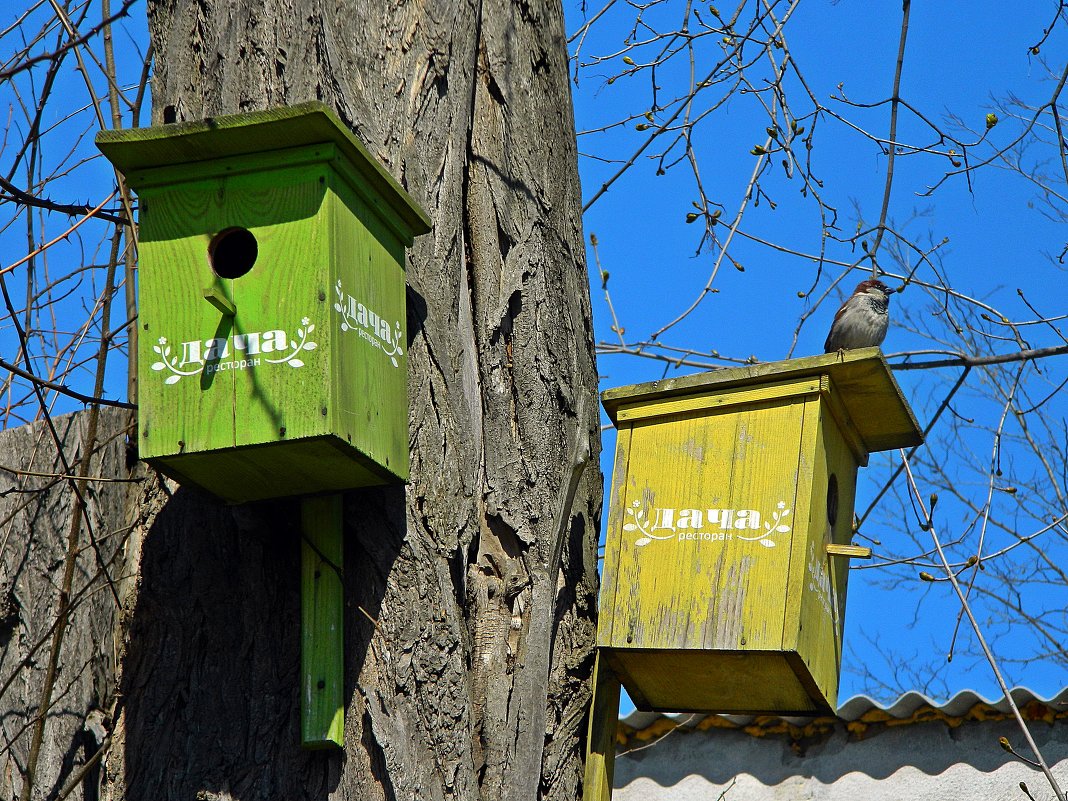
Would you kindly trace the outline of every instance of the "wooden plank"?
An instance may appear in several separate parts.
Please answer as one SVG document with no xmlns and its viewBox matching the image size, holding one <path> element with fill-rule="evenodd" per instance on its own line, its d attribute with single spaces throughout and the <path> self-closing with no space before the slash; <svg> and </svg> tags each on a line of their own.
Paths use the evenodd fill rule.
<svg viewBox="0 0 1068 801">
<path fill-rule="evenodd" d="M 364 178 L 332 142 L 319 144 L 233 156 L 195 164 L 183 164 L 148 167 L 134 171 L 126 176 L 128 183 L 140 193 L 159 187 L 173 188 L 180 184 L 228 178 L 250 174 L 261 174 L 280 169 L 291 169 L 304 166 L 321 168 L 341 179 L 360 199 L 363 206 L 376 218 L 376 225 L 388 230 L 388 236 L 401 244 L 401 264 L 404 268 L 403 248 L 412 244 L 412 232 L 396 218 L 388 202 L 384 199 L 376 186 L 364 182 Z"/>
<path fill-rule="evenodd" d="M 814 579 L 811 573 L 810 556 L 816 547 L 815 543 L 822 543 L 829 534 L 826 513 L 827 508 L 825 491 L 816 492 L 812 487 L 822 481 L 826 489 L 826 473 L 820 422 L 826 394 L 806 397 L 802 404 L 803 420 L 798 445 L 800 455 L 796 477 L 797 483 L 789 568 L 785 576 L 787 596 L 784 606 L 783 637 L 783 651 L 798 652 L 801 631 L 815 631 L 807 618 L 819 611 L 807 602 Z M 809 689 L 816 684 L 809 675 L 811 654 L 807 652 L 788 662 L 794 668 L 800 667 L 799 676 Z"/>
<path fill-rule="evenodd" d="M 310 438 L 328 433 L 328 417 L 321 412 L 327 405 L 331 377 L 330 362 L 335 327 L 327 297 L 329 244 L 323 212 L 327 166 L 322 164 L 228 178 L 215 196 L 224 224 L 248 229 L 255 236 L 259 250 L 255 265 L 247 274 L 230 282 L 238 311 L 234 332 L 245 337 L 250 361 L 255 350 L 254 367 L 235 371 L 236 446 Z"/>
<path fill-rule="evenodd" d="M 828 555 L 833 556 L 850 558 L 871 559 L 873 551 L 870 547 L 846 544 L 829 543 L 825 548 Z"/>
<path fill-rule="evenodd" d="M 817 692 L 824 697 L 831 708 L 835 708 L 840 673 L 848 568 L 848 560 L 832 559 L 827 552 L 827 546 L 836 543 L 848 543 L 851 538 L 857 464 L 834 416 L 823 401 L 812 401 L 814 441 L 806 446 L 811 454 L 811 477 L 808 482 L 811 511 L 808 538 L 790 580 L 796 591 L 790 607 L 797 610 L 796 621 L 787 623 L 787 645 L 798 654 L 798 663 L 805 666 Z M 829 494 L 832 483 L 837 487 L 836 515 L 833 524 L 830 518 Z"/>
<path fill-rule="evenodd" d="M 828 435 L 826 439 L 828 452 L 828 469 L 836 479 L 838 496 L 836 521 L 832 529 L 828 544 L 846 544 L 852 541 L 858 465 L 855 461 L 850 449 L 841 437 L 841 430 L 825 415 L 823 422 L 825 427 L 833 427 L 836 435 Z M 837 705 L 838 684 L 840 678 L 849 573 L 849 560 L 828 557 L 825 562 L 831 582 L 835 624 L 833 647 L 827 649 L 826 679 L 821 679 L 828 685 L 826 695 L 834 709 Z M 814 677 L 821 680 L 819 675 L 814 672 Z"/>
<path fill-rule="evenodd" d="M 396 483 L 396 478 L 332 435 L 315 438 L 242 448 L 232 448 L 173 456 L 152 458 L 149 463 L 181 483 L 194 483 L 227 502 L 235 503 Z"/>
<path fill-rule="evenodd" d="M 226 316 L 232 317 L 236 316 L 237 312 L 236 306 L 230 298 L 225 295 L 223 290 L 217 286 L 210 286 L 203 289 L 202 294 L 204 298 L 208 302 L 221 313 Z"/>
<path fill-rule="evenodd" d="M 210 205 L 197 198 L 162 188 L 142 196 L 142 204 L 173 207 L 173 213 L 142 214 L 139 250 L 139 349 L 139 452 L 144 459 L 230 447 L 234 445 L 233 392 L 234 380 L 231 372 L 216 372 L 222 348 L 228 348 L 235 318 L 224 315 L 203 300 L 203 290 L 221 281 L 213 273 L 206 257 L 213 225 Z"/>
<path fill-rule="evenodd" d="M 830 375 L 842 395 L 843 404 L 856 425 L 868 453 L 920 444 L 923 440 L 921 430 L 898 385 L 878 348 L 867 348 L 817 356 L 731 368 L 611 389 L 602 393 L 602 402 L 610 417 L 615 421 L 618 409 L 641 399 L 655 399 L 720 391 L 731 386 L 754 386 L 772 381 L 794 379 L 823 374 Z"/>
<path fill-rule="evenodd" d="M 333 345 L 331 355 L 334 374 L 329 410 L 331 428 L 342 439 L 404 481 L 408 478 L 409 446 L 407 376 L 407 320 L 404 266 L 404 247 L 350 184 L 333 172 L 328 176 L 324 223 L 330 233 L 330 277 L 325 292 Z"/>
<path fill-rule="evenodd" d="M 861 433 L 853 421 L 843 399 L 842 393 L 838 390 L 830 376 L 825 376 L 825 389 L 823 396 L 828 411 L 833 417 L 838 426 L 839 431 L 849 446 L 859 466 L 866 466 L 868 462 L 868 456 Z"/>
<path fill-rule="evenodd" d="M 620 681 L 602 659 L 598 648 L 594 671 L 593 684 L 594 689 L 589 720 L 583 795 L 584 801 L 610 801 L 612 794 L 620 693 Z"/>
<path fill-rule="evenodd" d="M 209 160 L 328 142 L 335 144 L 366 183 L 374 186 L 397 220 L 412 237 L 430 230 L 430 219 L 386 169 L 369 152 L 345 124 L 324 104 L 315 101 L 292 106 L 155 127 L 100 131 L 96 138 L 97 147 L 127 175 L 144 168 L 178 164 L 192 165 Z"/>
<path fill-rule="evenodd" d="M 616 419 L 618 423 L 669 415 L 711 410 L 724 409 L 729 407 L 819 392 L 823 390 L 820 376 L 804 379 L 778 382 L 752 387 L 734 387 L 715 392 L 659 399 L 641 399 L 618 407 Z"/>
<path fill-rule="evenodd" d="M 307 748 L 343 747 L 344 718 L 343 607 L 343 587 L 340 573 L 343 563 L 342 526 L 342 497 L 338 494 L 303 498 L 301 507 L 302 549 L 302 620 L 301 723 L 302 745 Z"/>
<path fill-rule="evenodd" d="M 621 648 L 669 648 L 774 649 L 782 647 L 783 615 L 790 550 L 803 403 L 767 402 L 728 413 L 676 417 L 656 424 L 633 425 L 624 502 L 626 521 L 608 559 L 618 562 L 610 646 Z"/>
<path fill-rule="evenodd" d="M 338 155 L 335 146 L 328 143 L 238 155 L 197 163 L 149 165 L 126 174 L 127 181 L 140 194 L 148 190 L 164 187 L 173 189 L 182 184 L 212 181 L 250 174 L 263 174 L 274 170 L 326 164 Z"/>
<path fill-rule="evenodd" d="M 806 714 L 829 709 L 809 691 L 793 665 L 795 655 L 787 651 L 603 649 L 607 652 L 605 661 L 619 666 L 618 676 L 639 709 L 666 712 L 708 712 L 728 714 Z M 649 697 L 635 695 L 631 688 L 637 686 L 649 691 Z"/>
<path fill-rule="evenodd" d="M 605 552 L 602 567 L 602 577 L 598 608 L 597 645 L 610 645 L 613 641 L 617 615 L 616 591 L 620 566 L 619 562 L 626 520 L 625 505 L 627 501 L 628 471 L 632 427 L 628 425 L 621 428 L 617 433 L 612 480 L 605 531 Z"/>
</svg>

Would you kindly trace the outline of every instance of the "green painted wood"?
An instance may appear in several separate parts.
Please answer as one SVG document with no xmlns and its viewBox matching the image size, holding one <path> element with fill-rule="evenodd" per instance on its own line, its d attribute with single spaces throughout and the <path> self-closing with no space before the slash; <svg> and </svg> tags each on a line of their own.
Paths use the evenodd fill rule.
<svg viewBox="0 0 1068 801">
<path fill-rule="evenodd" d="M 325 167 L 315 165 L 239 174 L 229 178 L 190 182 L 148 190 L 144 199 L 155 212 L 142 214 L 140 289 L 140 319 L 148 364 L 142 363 L 141 454 L 146 458 L 262 443 L 325 434 L 328 428 L 321 412 L 327 395 L 327 358 L 314 352 L 329 353 L 330 320 L 324 294 L 329 258 L 319 212 L 325 195 Z M 217 277 L 208 258 L 209 246 L 219 233 L 236 227 L 248 230 L 258 248 L 252 270 L 238 279 Z M 235 303 L 238 314 L 229 316 L 196 296 L 206 287 L 217 289 Z M 147 346 L 162 339 L 172 344 L 171 360 Z"/>
<path fill-rule="evenodd" d="M 211 287 L 232 297 L 232 290 L 212 272 L 206 256 L 210 222 L 192 223 L 207 211 L 204 203 L 184 193 L 173 198 L 177 206 L 176 214 L 141 214 L 139 256 L 139 349 L 137 355 L 141 389 L 139 400 L 139 451 L 143 458 L 203 452 L 234 447 L 233 372 L 206 373 L 209 364 L 221 361 L 205 343 L 214 340 L 225 343 L 233 332 L 234 317 L 225 316 L 203 299 L 203 289 Z M 172 201 L 172 195 L 164 191 L 155 200 L 165 205 Z M 154 202 L 150 195 L 141 202 Z"/>
<path fill-rule="evenodd" d="M 407 410 L 407 321 L 405 283 L 403 271 L 404 245 L 378 222 L 379 218 L 347 182 L 337 177 L 329 183 L 327 201 L 333 247 L 331 285 L 325 288 L 335 329 L 334 369 L 337 378 L 332 382 L 331 425 L 341 438 L 404 481 L 408 476 L 409 448 Z"/>
<path fill-rule="evenodd" d="M 315 104 L 200 123 L 108 133 L 99 140 L 102 150 L 125 171 L 140 200 L 140 455 L 157 468 L 233 502 L 407 480 L 408 460 L 405 246 L 428 226 L 425 216 L 358 146 L 329 113 Z M 230 268 L 248 256 L 248 272 Z M 338 465 L 343 455 L 354 464 Z"/>
<path fill-rule="evenodd" d="M 230 298 L 225 293 L 223 289 L 215 285 L 203 289 L 203 295 L 204 299 L 225 316 L 234 317 L 237 312 L 236 306 Z"/>
<path fill-rule="evenodd" d="M 595 663 L 593 682 L 594 689 L 589 718 L 583 794 L 583 801 L 610 801 L 612 795 L 620 694 L 620 681 L 604 661 L 598 651 Z"/>
<path fill-rule="evenodd" d="M 303 746 L 307 748 L 344 747 L 343 587 L 340 573 L 343 563 L 342 497 L 338 494 L 303 498 L 301 504 L 302 552 L 302 606 L 301 733 Z"/>
<path fill-rule="evenodd" d="M 214 495 L 230 504 L 294 495 L 301 495 L 394 483 L 396 478 L 334 437 L 328 436 L 247 448 L 218 450 L 152 459 L 153 466 L 179 482 L 207 486 Z"/>
<path fill-rule="evenodd" d="M 828 375 L 840 391 L 843 402 L 854 422 L 868 452 L 873 452 L 917 445 L 923 441 L 922 433 L 912 412 L 878 348 L 868 348 L 714 371 L 610 389 L 601 394 L 603 405 L 614 423 L 618 409 L 640 398 L 647 401 L 709 392 L 713 394 L 730 387 L 759 385 L 772 381 L 819 375 Z"/>
<path fill-rule="evenodd" d="M 240 200 L 226 217 L 230 224 L 247 228 L 255 235 L 259 248 L 255 266 L 245 275 L 232 281 L 238 311 L 234 330 L 248 339 L 248 350 L 258 349 L 254 368 L 235 371 L 235 443 L 238 447 L 301 439 L 329 433 L 328 420 L 321 410 L 327 406 L 331 381 L 330 356 L 336 346 L 337 329 L 324 294 L 329 277 L 330 244 L 326 228 L 326 194 L 327 166 L 319 165 L 240 176 L 226 180 L 227 191 Z M 270 186 L 260 197 L 259 181 L 270 180 Z M 247 209 L 243 202 L 254 199 Z"/>
<path fill-rule="evenodd" d="M 139 188 L 132 174 L 137 170 L 168 165 L 189 165 L 190 171 L 199 162 L 328 142 L 336 145 L 360 177 L 360 183 L 372 187 L 383 204 L 407 231 L 409 238 L 430 231 L 430 219 L 328 106 L 318 102 L 310 102 L 289 107 L 148 128 L 100 131 L 96 138 L 97 147 L 129 178 L 134 190 Z"/>
<path fill-rule="evenodd" d="M 140 197 L 150 190 L 163 188 L 172 189 L 177 185 L 212 181 L 248 174 L 265 174 L 277 169 L 307 167 L 334 161 L 339 153 L 331 142 L 315 144 L 284 149 L 249 153 L 193 163 L 166 164 L 141 167 L 126 174 L 127 182 L 135 188 Z"/>
</svg>

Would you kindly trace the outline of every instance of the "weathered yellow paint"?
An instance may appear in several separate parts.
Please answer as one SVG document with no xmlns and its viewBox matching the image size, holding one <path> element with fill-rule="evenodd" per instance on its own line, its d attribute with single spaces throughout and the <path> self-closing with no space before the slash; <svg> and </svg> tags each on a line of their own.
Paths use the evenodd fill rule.
<svg viewBox="0 0 1068 801">
<path fill-rule="evenodd" d="M 868 452 L 865 448 L 864 439 L 853 420 L 843 401 L 842 393 L 838 390 L 829 376 L 824 376 L 824 399 L 826 403 L 827 410 L 834 419 L 840 434 L 845 441 L 859 466 L 866 466 L 868 462 Z"/>
<path fill-rule="evenodd" d="M 789 579 L 796 600 L 787 612 L 790 616 L 784 648 L 796 654 L 798 680 L 810 689 L 816 711 L 833 711 L 836 706 L 842 647 L 841 637 L 845 613 L 845 588 L 848 575 L 848 561 L 830 558 L 826 551 L 826 545 L 834 542 L 848 543 L 852 535 L 852 513 L 854 501 L 857 461 L 828 405 L 820 402 L 808 404 L 815 423 L 810 429 L 810 438 L 803 447 L 805 453 L 811 454 L 811 470 L 807 492 L 812 512 L 807 518 L 806 526 L 794 540 L 795 549 L 802 551 L 803 556 Z M 833 477 L 837 490 L 837 510 L 832 524 L 829 499 Z"/>
<path fill-rule="evenodd" d="M 872 551 L 871 547 L 853 545 L 839 544 L 831 543 L 824 548 L 829 555 L 842 557 L 868 559 L 872 558 Z"/>
<path fill-rule="evenodd" d="M 618 722 L 620 687 L 619 679 L 602 661 L 599 654 L 595 662 L 593 683 L 594 689 L 589 718 L 584 783 L 583 801 L 611 801 Z"/>
<path fill-rule="evenodd" d="M 652 417 L 662 417 L 666 415 L 708 410 L 719 406 L 736 405 L 777 399 L 802 393 L 822 391 L 820 377 L 792 381 L 774 382 L 758 387 L 738 387 L 680 397 L 658 398 L 642 401 L 635 401 L 619 408 L 617 414 L 617 423 Z"/>
<path fill-rule="evenodd" d="M 631 427 L 631 461 L 641 464 L 643 472 L 630 471 L 623 497 L 630 535 L 619 542 L 617 608 L 628 612 L 614 618 L 608 644 L 636 648 L 776 648 L 781 645 L 785 584 L 774 579 L 788 572 L 790 553 L 787 547 L 765 547 L 758 542 L 766 537 L 762 521 L 741 521 L 745 527 L 736 530 L 738 511 L 754 508 L 747 494 L 754 490 L 793 509 L 795 474 L 772 470 L 774 464 L 789 457 L 796 465 L 804 404 L 769 406 L 767 401 L 717 418 L 717 425 L 708 425 L 708 414 L 673 416 Z M 743 600 L 752 583 L 768 588 L 761 605 L 780 610 L 778 620 Z M 701 540 L 677 540 L 677 536 L 704 533 L 725 537 L 715 548 L 701 548 Z M 709 509 L 719 509 L 726 518 L 712 523 Z M 695 607 L 707 612 L 698 620 L 691 612 Z M 782 447 L 790 442 L 794 451 L 787 456 Z M 660 547 L 669 542 L 680 547 Z"/>
<path fill-rule="evenodd" d="M 835 547 L 859 555 L 850 545 L 856 473 L 871 451 L 916 444 L 923 440 L 917 425 L 877 348 L 733 369 L 607 391 L 603 403 L 619 429 L 609 510 L 598 642 L 603 662 L 616 674 L 640 708 L 724 712 L 816 712 L 834 709 L 840 668 L 848 560 L 830 556 Z"/>
<path fill-rule="evenodd" d="M 639 399 L 647 400 L 698 393 L 715 387 L 724 389 L 816 375 L 829 375 L 841 393 L 843 403 L 870 452 L 876 452 L 923 441 L 915 419 L 878 348 L 867 348 L 817 356 L 727 369 L 611 389 L 602 393 L 603 404 L 611 419 L 616 422 L 617 410 Z"/>
</svg>

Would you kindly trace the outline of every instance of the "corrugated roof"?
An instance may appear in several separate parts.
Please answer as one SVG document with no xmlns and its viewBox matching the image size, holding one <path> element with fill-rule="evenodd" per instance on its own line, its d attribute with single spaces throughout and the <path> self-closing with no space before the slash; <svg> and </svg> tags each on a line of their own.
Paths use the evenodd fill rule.
<svg viewBox="0 0 1068 801">
<path fill-rule="evenodd" d="M 990 700 L 971 690 L 963 690 L 940 705 L 918 692 L 912 691 L 901 696 L 891 705 L 883 706 L 867 696 L 857 695 L 839 706 L 838 717 L 846 721 L 857 720 L 872 709 L 877 709 L 896 719 L 904 719 L 912 716 L 921 707 L 930 707 L 951 717 L 959 717 L 978 704 L 984 704 L 1008 715 L 1011 711 L 1009 701 L 1003 696 L 996 701 Z M 1010 690 L 1011 697 L 1018 707 L 1023 708 L 1036 701 L 1045 706 L 1061 711 L 1068 710 L 1068 687 L 1049 698 L 1044 698 L 1025 687 L 1015 687 Z"/>
<path fill-rule="evenodd" d="M 916 691 L 907 692 L 887 706 L 865 695 L 858 695 L 841 704 L 836 717 L 825 716 L 821 718 L 766 715 L 722 715 L 702 713 L 666 713 L 635 711 L 620 719 L 620 739 L 624 741 L 659 736 L 674 728 L 707 730 L 713 728 L 742 729 L 754 734 L 776 732 L 786 729 L 804 729 L 818 723 L 824 727 L 837 723 L 855 731 L 873 723 L 917 723 L 938 720 L 957 726 L 964 719 L 984 720 L 1011 715 L 1011 708 L 1006 698 L 991 700 L 971 690 L 962 690 L 945 702 L 939 703 Z M 1068 687 L 1048 699 L 1023 686 L 1010 689 L 1010 695 L 1026 719 L 1049 719 L 1068 716 Z"/>
</svg>

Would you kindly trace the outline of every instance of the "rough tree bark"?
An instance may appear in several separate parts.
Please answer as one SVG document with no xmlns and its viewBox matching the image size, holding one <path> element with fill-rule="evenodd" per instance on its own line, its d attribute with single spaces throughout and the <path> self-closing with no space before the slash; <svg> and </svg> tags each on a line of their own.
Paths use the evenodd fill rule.
<svg viewBox="0 0 1068 801">
<path fill-rule="evenodd" d="M 157 58 L 153 90 L 155 124 L 320 99 L 333 106 L 433 218 L 434 231 L 417 241 L 408 263 L 411 480 L 409 487 L 351 492 L 346 497 L 346 752 L 303 752 L 298 748 L 299 538 L 294 500 L 226 508 L 195 489 L 178 488 L 136 465 L 123 501 L 134 513 L 122 527 L 137 543 L 115 557 L 134 578 L 124 589 L 116 621 L 118 680 L 102 680 L 96 703 L 107 707 L 101 797 L 116 799 L 517 799 L 578 798 L 595 618 L 597 522 L 600 506 L 595 365 L 561 6 L 555 0 L 507 3 L 478 0 L 264 0 L 148 0 L 149 24 Z"/>
<path fill-rule="evenodd" d="M 126 524 L 136 513 L 131 504 L 145 475 L 130 475 L 124 443 L 131 417 L 113 410 L 102 415 L 92 447 L 88 444 L 89 414 L 71 415 L 53 420 L 54 430 L 42 422 L 0 433 L 0 637 L 0 799 L 16 799 L 22 796 L 32 736 L 48 666 L 75 496 L 54 443 L 60 441 L 69 467 L 88 446 L 93 453 L 88 475 L 109 477 L 86 485 L 70 593 L 70 618 L 65 630 L 34 778 L 35 798 L 56 798 L 66 788 L 74 788 L 74 798 L 94 799 L 100 776 L 99 757 L 110 745 L 110 724 L 115 712 L 116 668 L 122 646 L 117 623 L 118 598 L 130 597 L 136 589 L 126 565 L 137 565 L 140 534 Z"/>
</svg>

